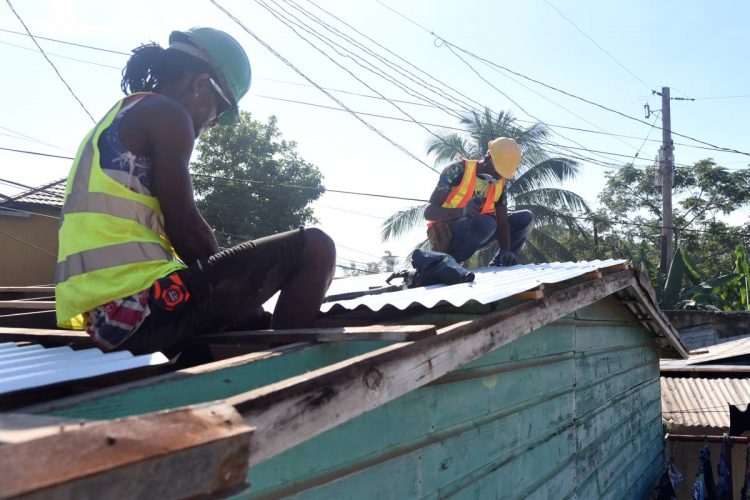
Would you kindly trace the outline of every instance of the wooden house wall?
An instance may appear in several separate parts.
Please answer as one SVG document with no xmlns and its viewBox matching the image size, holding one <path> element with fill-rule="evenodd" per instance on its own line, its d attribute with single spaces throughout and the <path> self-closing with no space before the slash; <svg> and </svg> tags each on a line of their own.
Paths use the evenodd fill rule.
<svg viewBox="0 0 750 500">
<path fill-rule="evenodd" d="M 240 497 L 255 498 L 297 495 L 301 498 L 400 498 L 457 496 L 475 498 L 638 498 L 646 495 L 658 477 L 663 461 L 658 355 L 655 342 L 614 299 L 580 310 L 573 316 L 540 329 L 420 389 L 324 433 L 250 469 L 247 477 L 252 487 Z"/>
<path fill-rule="evenodd" d="M 663 461 L 657 344 L 618 301 L 607 299 L 533 332 L 421 388 L 305 442 L 249 469 L 251 488 L 240 497 L 295 495 L 306 498 L 397 498 L 430 496 L 548 498 L 637 498 L 643 496 L 658 477 Z M 109 419 L 225 398 L 378 348 L 384 343 L 351 342 L 310 346 L 250 363 L 237 358 L 201 368 L 188 376 L 142 386 L 135 384 L 123 391 L 43 411 L 48 414 L 91 419 Z"/>
</svg>

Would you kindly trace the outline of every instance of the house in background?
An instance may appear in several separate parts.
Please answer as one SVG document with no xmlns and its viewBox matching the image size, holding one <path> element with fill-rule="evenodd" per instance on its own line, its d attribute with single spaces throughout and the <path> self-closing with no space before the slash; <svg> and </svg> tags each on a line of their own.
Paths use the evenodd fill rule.
<svg viewBox="0 0 750 500">
<path fill-rule="evenodd" d="M 690 498 L 692 485 L 699 466 L 699 454 L 704 445 L 709 447 L 713 474 L 716 478 L 721 446 L 719 442 L 708 441 L 704 436 L 721 436 L 730 432 L 730 403 L 743 411 L 750 402 L 750 338 L 744 337 L 730 341 L 720 338 L 721 342 L 693 350 L 687 360 L 660 360 L 663 426 L 666 432 L 671 436 L 666 443 L 666 459 L 672 458 L 677 469 L 683 476 L 685 480 L 676 487 L 677 498 Z M 745 478 L 746 459 L 748 443 L 734 443 L 731 455 L 733 491 L 737 494 L 741 491 Z M 686 435 L 698 440 L 690 441 L 678 437 Z M 704 311 L 695 311 L 700 314 L 708 313 Z M 749 435 L 743 431 L 742 436 Z"/>
<path fill-rule="evenodd" d="M 12 196 L 0 195 L 0 272 L 0 286 L 28 286 L 49 284 L 53 283 L 58 247 L 57 238 L 60 212 L 62 207 L 65 191 L 65 178 Z"/>
</svg>

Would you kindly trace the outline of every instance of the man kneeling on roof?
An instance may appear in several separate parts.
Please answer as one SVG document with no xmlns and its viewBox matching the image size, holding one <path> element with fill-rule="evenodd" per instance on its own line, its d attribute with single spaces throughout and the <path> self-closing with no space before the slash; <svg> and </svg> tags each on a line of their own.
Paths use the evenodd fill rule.
<svg viewBox="0 0 750 500">
<path fill-rule="evenodd" d="M 215 237 L 195 205 L 188 166 L 196 138 L 209 127 L 231 123 L 238 118 L 238 102 L 250 87 L 251 67 L 245 51 L 233 37 L 211 27 L 172 32 L 167 49 L 153 43 L 135 48 L 125 68 L 121 88 L 126 93 L 82 141 L 68 180 L 60 230 L 56 283 L 57 323 L 64 328 L 85 328 L 99 347 L 145 353 L 157 351 L 174 352 L 191 336 L 221 330 L 254 328 L 261 319 L 269 322 L 260 305 L 280 290 L 271 325 L 274 329 L 312 327 L 335 270 L 335 245 L 320 229 L 300 229 L 248 242 L 220 252 Z"/>
<path fill-rule="evenodd" d="M 521 160 L 521 150 L 516 141 L 510 138 L 500 137 L 489 142 L 487 154 L 480 160 L 464 159 L 445 168 L 442 173 L 425 211 L 425 217 L 428 221 L 428 234 L 433 250 L 450 254 L 458 263 L 467 260 L 477 251 L 497 241 L 499 249 L 491 261 L 490 266 L 511 266 L 517 263 L 517 255 L 525 243 L 534 226 L 534 215 L 528 210 L 508 212 L 507 207 L 506 181 L 512 179 Z"/>
</svg>

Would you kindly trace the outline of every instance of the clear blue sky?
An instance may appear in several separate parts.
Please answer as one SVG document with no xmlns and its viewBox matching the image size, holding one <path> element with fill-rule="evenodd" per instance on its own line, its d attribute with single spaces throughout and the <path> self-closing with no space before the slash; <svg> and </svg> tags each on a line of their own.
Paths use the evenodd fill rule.
<svg viewBox="0 0 750 500">
<path fill-rule="evenodd" d="M 743 46 L 750 27 L 750 4 L 741 1 L 703 2 L 633 0 L 628 2 L 529 0 L 525 2 L 420 0 L 406 2 L 382 1 L 449 41 L 515 71 L 642 119 L 646 102 L 656 111 L 661 101 L 649 89 L 671 86 L 673 96 L 700 98 L 694 102 L 672 102 L 672 130 L 726 147 L 749 151 L 747 114 L 750 98 L 699 99 L 750 94 Z M 208 1 L 135 1 L 127 2 L 14 0 L 13 5 L 34 34 L 126 52 L 143 42 L 156 41 L 165 44 L 170 30 L 206 24 L 230 32 L 244 45 L 253 63 L 254 84 L 240 106 L 262 120 L 275 113 L 285 138 L 296 141 L 301 155 L 321 168 L 327 188 L 427 198 L 438 176 L 386 142 L 347 113 L 269 99 L 273 97 L 339 107 L 286 66 Z M 435 38 L 373 0 L 300 2 L 301 6 L 342 29 L 346 29 L 315 7 L 319 5 L 435 77 L 494 110 L 512 110 L 519 119 L 604 131 L 634 137 L 624 138 L 559 129 L 553 141 L 632 157 L 646 138 L 660 140 L 660 131 L 602 110 L 471 61 L 477 71 L 525 109 L 534 119 L 478 77 Z M 92 123 L 27 37 L 0 32 L 0 52 L 4 66 L 0 97 L 0 146 L 71 155 Z M 412 203 L 327 193 L 314 206 L 321 227 L 337 240 L 341 262 L 373 260 L 387 249 L 402 257 L 424 234 L 421 229 L 401 240 L 382 244 L 378 236 L 381 219 Z M 321 86 L 372 95 L 374 93 L 313 49 L 255 1 L 220 1 L 260 37 Z M 75 92 L 97 120 L 119 96 L 120 71 L 127 57 L 42 40 L 40 43 Z M 36 185 L 66 176 L 70 162 L 0 151 L 0 178 Z M 433 162 L 424 152 L 429 133 L 415 124 L 364 116 L 366 120 L 428 164 Z M 583 161 L 579 178 L 565 187 L 584 196 L 593 206 L 604 182 L 605 168 Z M 749 157 L 676 145 L 675 161 L 688 164 L 709 156 L 731 169 L 747 166 Z M 415 97 L 352 64 L 352 60 L 331 55 L 375 89 L 390 98 L 414 101 Z M 353 110 L 404 118 L 401 112 L 383 100 L 334 93 Z M 404 104 L 403 109 L 420 121 L 456 127 L 456 119 L 440 109 Z M 0 29 L 24 31 L 4 2 L 0 4 Z M 652 164 L 659 142 L 644 142 L 637 164 Z M 612 163 L 627 161 L 627 157 L 607 156 Z M 731 220 L 743 221 L 748 212 L 742 211 Z M 0 184 L 0 193 L 15 192 Z M 676 143 L 692 142 L 675 136 Z M 81 59 L 103 67 L 65 58 Z M 580 31 L 552 7 L 578 26 Z"/>
</svg>

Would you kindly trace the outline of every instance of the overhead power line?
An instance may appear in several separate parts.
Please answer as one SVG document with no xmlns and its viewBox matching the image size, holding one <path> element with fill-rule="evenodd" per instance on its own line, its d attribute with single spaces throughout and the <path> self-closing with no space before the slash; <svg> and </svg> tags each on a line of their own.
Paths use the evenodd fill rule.
<svg viewBox="0 0 750 500">
<path fill-rule="evenodd" d="M 651 126 L 649 122 L 635 117 L 591 100 L 577 95 L 523 74 L 496 63 L 486 58 L 480 56 L 449 41 L 427 28 L 389 6 L 381 0 L 374 0 L 384 7 L 434 37 L 446 46 L 450 46 L 480 61 L 485 62 L 503 70 L 554 91 L 586 103 L 636 122 Z M 678 133 L 672 130 L 672 134 L 702 144 L 709 146 L 717 150 L 750 156 L 750 153 L 732 148 L 723 147 L 683 134 Z"/>
<path fill-rule="evenodd" d="M 426 199 L 413 198 L 363 192 L 316 188 L 311 186 L 306 186 L 238 178 L 232 178 L 203 174 L 192 173 L 191 175 L 233 182 L 243 182 L 251 185 L 256 184 L 292 189 L 300 189 L 339 193 L 352 195 L 374 197 L 389 199 L 411 201 L 427 203 Z M 569 215 L 557 213 L 557 217 L 570 220 L 607 223 L 615 225 L 642 227 L 657 230 L 665 229 L 663 225 L 648 223 L 642 223 L 631 221 L 622 221 L 595 216 L 579 215 Z M 691 229 L 686 227 L 682 228 L 671 227 L 679 231 L 700 234 L 724 234 L 750 238 L 750 233 L 746 233 L 726 231 Z M 0 205 L 1 209 L 58 219 L 59 217 L 37 213 L 28 210 L 7 208 Z M 235 189 L 243 189 L 239 186 L 229 184 L 228 187 Z M 241 238 L 243 236 L 229 235 Z"/>
<path fill-rule="evenodd" d="M 26 31 L 43 56 L 54 70 L 58 77 L 66 87 L 70 93 L 75 99 L 93 122 L 96 123 L 96 121 L 89 111 L 75 93 L 54 64 L 49 58 L 18 13 L 17 13 L 10 0 L 6 0 L 6 2 L 15 16 L 23 26 Z"/>
<path fill-rule="evenodd" d="M 304 23 L 292 21 L 288 19 L 283 19 L 281 13 L 273 9 L 263 0 L 256 0 L 257 3 L 262 6 L 278 20 L 304 41 L 338 67 L 347 73 L 364 86 L 384 99 L 413 122 L 419 125 L 426 131 L 441 141 L 442 138 L 416 120 L 414 117 L 393 101 L 387 100 L 384 95 L 337 61 L 322 49 L 320 48 L 319 44 L 314 43 L 299 33 L 291 24 L 295 24 L 298 27 L 334 49 L 335 52 L 337 47 L 342 48 L 341 46 L 332 41 L 328 38 L 309 28 Z M 388 81 L 393 81 L 383 76 L 382 72 L 371 69 L 372 65 L 366 66 L 359 62 L 356 58 L 351 58 L 355 63 L 366 70 L 384 78 Z M 299 21 L 297 17 L 291 14 L 282 7 L 279 7 L 282 11 L 295 20 Z M 271 0 L 277 7 L 279 4 Z M 428 168 L 434 170 L 433 166 Z"/>
<path fill-rule="evenodd" d="M 585 32 L 573 21 L 569 18 L 557 7 L 548 0 L 544 0 L 547 5 L 557 12 L 557 14 L 570 24 L 580 33 L 590 41 L 601 51 L 610 58 L 610 59 L 627 72 L 634 78 L 646 87 L 647 87 L 650 92 L 654 87 L 647 83 L 626 66 L 618 60 L 609 52 L 600 45 L 590 36 Z"/>
<path fill-rule="evenodd" d="M 417 102 L 360 93 L 347 90 L 322 87 L 326 90 L 366 98 L 390 101 L 406 104 L 439 109 L 447 109 L 443 106 L 428 102 Z M 545 122 L 546 126 L 552 129 L 558 128 L 562 129 L 622 138 L 641 140 L 640 137 L 624 134 L 609 132 L 603 129 L 595 130 Z M 34 36 L 39 39 L 48 40 L 64 44 L 88 48 L 128 56 L 129 54 L 124 52 L 80 44 L 57 39 Z M 342 111 L 347 111 L 342 108 L 330 107 L 302 101 L 262 95 L 255 95 L 258 97 L 301 104 Z M 677 146 L 731 153 L 735 152 L 713 146 L 709 147 L 695 144 L 673 142 Z M 73 60 L 80 62 L 108 68 L 120 70 L 119 67 L 108 65 L 82 59 L 72 58 L 58 54 L 46 53 L 50 55 Z M 317 88 L 315 85 L 261 77 L 256 79 L 298 86 Z M 528 87 L 523 86 L 529 90 L 580 118 L 582 118 L 566 108 Z M 380 117 L 393 120 L 411 121 L 399 118 L 355 111 L 361 115 Z M 740 95 L 736 96 L 723 96 L 700 98 L 695 99 L 713 99 L 750 97 Z M 0 32 L 7 32 L 29 37 L 29 34 L 8 30 L 0 29 Z M 24 135 L 30 140 L 54 147 L 59 149 L 59 146 L 55 146 Z M 534 121 L 517 118 L 518 122 L 525 123 L 535 123 Z M 0 41 L 11 46 L 28 50 L 32 49 Z M 432 125 L 450 129 L 455 127 L 444 125 L 432 124 Z M 500 70 L 486 62 L 482 62 L 502 74 Z M 662 142 L 656 139 L 647 139 L 648 142 Z M 455 113 L 460 111 L 451 108 L 451 111 Z M 21 136 L 20 132 L 10 131 Z M 521 84 L 517 80 L 512 81 Z"/>
<path fill-rule="evenodd" d="M 215 0 L 209 0 L 213 4 L 265 48 L 299 75 L 317 88 L 331 99 L 349 112 L 353 116 L 371 130 L 395 147 L 430 170 L 436 173 L 435 169 L 405 148 L 391 139 L 378 129 L 365 120 L 355 112 L 349 108 L 341 101 L 329 92 L 325 90 L 269 45 L 246 26 L 237 18 Z"/>
<path fill-rule="evenodd" d="M 56 258 L 57 257 L 55 254 L 37 246 L 21 238 L 7 232 L 0 230 L 0 234 L 10 238 L 35 249 L 46 254 Z"/>
<path fill-rule="evenodd" d="M 99 47 L 66 41 L 58 39 L 45 37 L 37 35 L 34 35 L 32 38 L 73 46 L 99 51 L 111 53 L 121 55 L 130 56 L 130 53 L 113 50 Z M 6 29 L 0 29 L 0 32 L 2 32 L 31 37 L 32 35 L 29 33 L 24 33 Z"/>
</svg>

